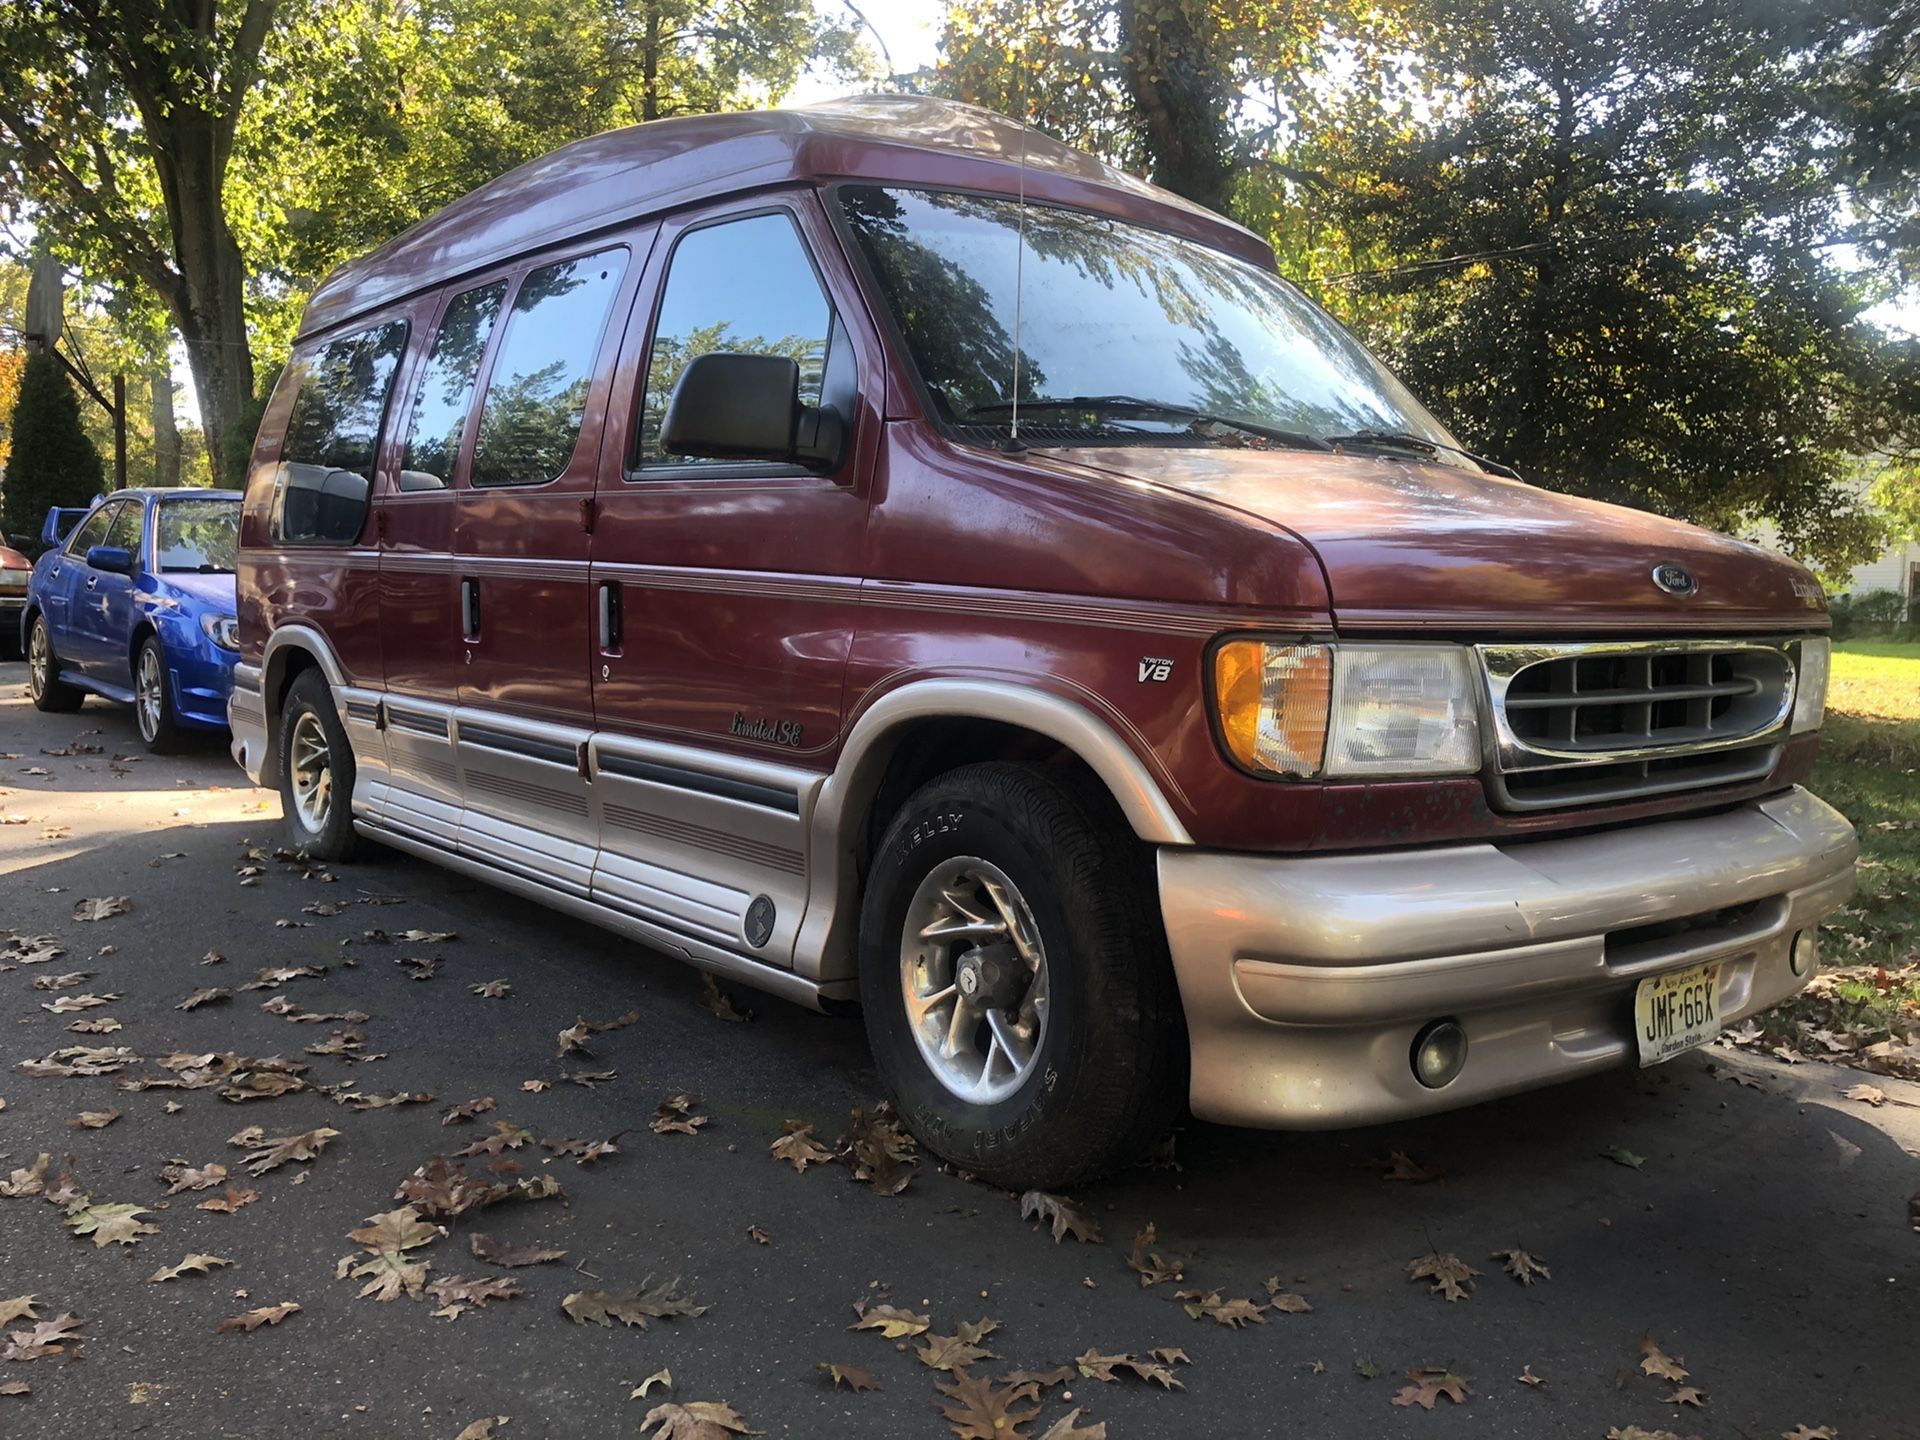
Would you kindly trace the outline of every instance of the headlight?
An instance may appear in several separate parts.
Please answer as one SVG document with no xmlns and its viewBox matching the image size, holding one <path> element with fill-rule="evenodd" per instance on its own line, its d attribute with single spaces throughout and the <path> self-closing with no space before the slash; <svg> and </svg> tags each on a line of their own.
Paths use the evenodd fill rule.
<svg viewBox="0 0 1920 1440">
<path fill-rule="evenodd" d="M 1825 637 L 1805 639 L 1799 642 L 1796 686 L 1790 733 L 1795 734 L 1818 730 L 1823 722 L 1830 667 L 1830 640 Z"/>
<path fill-rule="evenodd" d="M 29 587 L 31 572 L 26 569 L 10 568 L 0 569 L 0 591 L 26 591 Z"/>
<path fill-rule="evenodd" d="M 200 626 L 207 638 L 220 648 L 236 651 L 240 648 L 236 616 L 204 613 L 199 618 Z"/>
<path fill-rule="evenodd" d="M 1481 767 L 1477 706 L 1469 652 L 1456 646 L 1281 644 L 1237 639 L 1219 646 L 1214 656 L 1214 696 L 1221 737 L 1228 752 L 1242 767 L 1258 773 L 1335 779 L 1377 776 L 1471 774 Z"/>
</svg>

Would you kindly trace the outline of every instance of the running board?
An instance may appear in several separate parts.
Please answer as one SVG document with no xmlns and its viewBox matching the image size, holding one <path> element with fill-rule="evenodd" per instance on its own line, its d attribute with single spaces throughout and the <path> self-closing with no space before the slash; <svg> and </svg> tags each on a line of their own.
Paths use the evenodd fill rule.
<svg viewBox="0 0 1920 1440">
<path fill-rule="evenodd" d="M 356 814 L 353 822 L 357 832 L 378 842 L 626 936 L 698 968 L 814 1010 L 838 1009 L 857 998 L 857 985 L 851 980 L 823 985 L 701 941 L 581 895 L 573 894 L 478 858 L 453 852 L 443 843 L 428 843 Z"/>
</svg>

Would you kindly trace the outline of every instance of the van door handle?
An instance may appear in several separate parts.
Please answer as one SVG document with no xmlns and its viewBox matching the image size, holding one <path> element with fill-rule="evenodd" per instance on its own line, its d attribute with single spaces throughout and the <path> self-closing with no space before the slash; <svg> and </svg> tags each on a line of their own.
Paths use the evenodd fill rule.
<svg viewBox="0 0 1920 1440">
<path fill-rule="evenodd" d="M 461 582 L 461 610 L 464 638 L 470 641 L 478 640 L 480 632 L 480 606 L 479 587 L 476 579 L 463 578 Z"/>
<path fill-rule="evenodd" d="M 605 582 L 600 586 L 598 598 L 600 647 L 603 652 L 617 652 L 621 643 L 622 631 L 621 588 L 618 582 Z"/>
</svg>

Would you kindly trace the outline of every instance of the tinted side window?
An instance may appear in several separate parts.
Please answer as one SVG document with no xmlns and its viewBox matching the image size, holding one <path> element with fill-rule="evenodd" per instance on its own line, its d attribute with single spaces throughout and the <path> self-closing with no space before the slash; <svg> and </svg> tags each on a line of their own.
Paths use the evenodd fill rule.
<svg viewBox="0 0 1920 1440">
<path fill-rule="evenodd" d="M 273 507 L 272 534 L 282 543 L 348 544 L 357 539 L 364 524 L 371 481 L 387 399 L 406 341 L 407 327 L 404 321 L 394 321 L 330 342 L 303 359 L 295 359 L 303 368 L 285 436 Z"/>
<path fill-rule="evenodd" d="M 530 271 L 516 295 L 487 388 L 470 478 L 476 486 L 544 483 L 558 477 L 569 463 L 576 444 L 607 319 L 626 264 L 626 250 L 618 248 Z"/>
<path fill-rule="evenodd" d="M 106 505 L 94 511 L 81 526 L 75 530 L 66 547 L 66 554 L 83 560 L 88 550 L 95 546 L 105 543 L 104 538 L 115 515 L 122 506 Z"/>
<path fill-rule="evenodd" d="M 764 214 L 689 231 L 677 244 L 669 269 L 651 346 L 640 427 L 638 457 L 641 464 L 697 463 L 663 454 L 659 444 L 660 427 L 675 383 L 690 360 L 706 353 L 725 352 L 788 356 L 800 365 L 800 401 L 817 405 L 834 316 L 794 221 L 784 214 Z"/>
<path fill-rule="evenodd" d="M 139 503 L 127 503 L 120 506 L 102 544 L 124 549 L 137 560 L 141 552 L 141 536 L 143 508 Z"/>
<path fill-rule="evenodd" d="M 456 295 L 446 307 L 413 408 L 398 484 L 402 491 L 441 489 L 451 483 L 453 467 L 460 448 L 486 344 L 507 292 L 505 280 Z"/>
</svg>

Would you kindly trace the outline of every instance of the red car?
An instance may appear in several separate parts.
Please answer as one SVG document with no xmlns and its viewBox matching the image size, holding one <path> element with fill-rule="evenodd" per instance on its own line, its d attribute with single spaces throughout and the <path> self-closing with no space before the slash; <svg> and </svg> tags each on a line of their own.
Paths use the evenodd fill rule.
<svg viewBox="0 0 1920 1440">
<path fill-rule="evenodd" d="M 4 536 L 0 536 L 0 658 L 13 658 L 22 654 L 20 626 L 32 573 L 32 563 L 25 554 L 9 545 Z"/>
<path fill-rule="evenodd" d="M 242 518 L 234 755 L 282 796 L 293 842 L 337 859 L 365 835 L 594 921 L 706 969 L 818 1008 L 860 1003 L 878 1065 L 913 1133 L 960 1167 L 1010 1185 L 1063 1185 L 1138 1152 L 1175 1113 L 1266 1127 L 1342 1126 L 1420 1114 L 1683 1050 L 1800 989 L 1817 963 L 1816 925 L 1849 894 L 1856 843 L 1846 820 L 1805 790 L 1823 714 L 1828 652 L 1824 595 L 1804 568 L 1752 545 L 1641 513 L 1538 490 L 1469 452 L 1337 323 L 1276 276 L 1271 248 L 1252 233 L 992 114 L 939 101 L 886 96 L 801 110 L 671 120 L 581 141 L 490 184 L 334 275 L 316 293 L 257 440 Z"/>
</svg>

